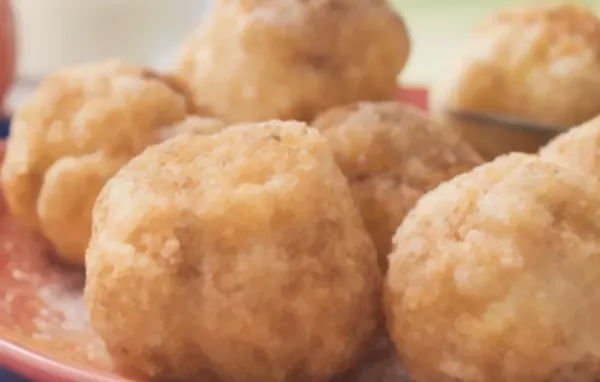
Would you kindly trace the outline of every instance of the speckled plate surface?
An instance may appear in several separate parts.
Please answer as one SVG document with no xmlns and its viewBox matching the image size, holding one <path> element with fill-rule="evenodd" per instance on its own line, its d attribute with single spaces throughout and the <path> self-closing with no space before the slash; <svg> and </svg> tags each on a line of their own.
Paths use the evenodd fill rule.
<svg viewBox="0 0 600 382">
<path fill-rule="evenodd" d="M 86 382 L 91 381 L 120 382 L 133 381 L 124 378 L 114 371 L 100 341 L 90 329 L 82 303 L 82 291 L 84 283 L 83 271 L 62 266 L 53 261 L 51 249 L 41 238 L 22 227 L 10 215 L 0 195 L 0 364 L 12 371 L 29 379 L 40 382 L 61 381 Z M 382 338 L 375 346 L 365 360 L 348 373 L 337 378 L 334 382 L 402 382 L 406 380 L 392 348 L 388 341 Z M 418 91 L 401 92 L 399 97 L 425 107 L 426 93 Z M 0 142 L 0 163 L 4 156 L 5 144 Z"/>
<path fill-rule="evenodd" d="M 101 343 L 89 329 L 82 303 L 82 292 L 84 277 L 81 271 L 63 267 L 53 263 L 51 250 L 42 239 L 20 226 L 9 214 L 4 201 L 0 199 L 0 363 L 8 369 L 35 381 L 126 381 L 117 375 L 108 373 L 111 369 L 110 363 L 103 350 Z M 0 159 L 4 156 L 5 144 L 0 143 Z"/>
</svg>

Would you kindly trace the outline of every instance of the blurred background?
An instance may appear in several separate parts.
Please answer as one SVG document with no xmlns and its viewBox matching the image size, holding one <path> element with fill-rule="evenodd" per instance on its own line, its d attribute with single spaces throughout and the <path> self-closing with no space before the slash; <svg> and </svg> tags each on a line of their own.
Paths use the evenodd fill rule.
<svg viewBox="0 0 600 382">
<path fill-rule="evenodd" d="M 11 0 L 16 28 L 17 54 L 17 69 L 14 87 L 8 100 L 8 108 L 12 109 L 17 106 L 46 74 L 62 66 L 117 57 L 133 63 L 144 64 L 161 69 L 172 63 L 181 42 L 200 20 L 210 1 L 204 0 Z"/>
<path fill-rule="evenodd" d="M 16 25 L 17 59 L 16 79 L 8 101 L 9 110 L 17 106 L 38 82 L 49 72 L 61 66 L 113 57 L 120 57 L 131 62 L 148 65 L 159 69 L 167 67 L 172 63 L 181 42 L 200 20 L 211 0 L 13 0 L 12 5 Z M 392 5 L 400 12 L 407 22 L 413 41 L 413 49 L 409 63 L 401 78 L 403 82 L 412 86 L 426 86 L 437 74 L 445 57 L 450 58 L 475 24 L 498 8 L 544 0 L 452 0 L 390 0 Z M 600 13 L 600 0 L 581 0 Z M 0 49 L 0 70 L 10 57 Z M 0 17 L 0 32 L 8 27 L 7 22 Z M 10 0 L 0 0 L 0 14 L 2 4 Z"/>
<path fill-rule="evenodd" d="M 453 0 L 449 1 L 439 0 L 391 0 L 390 2 L 406 20 L 413 42 L 412 50 L 408 65 L 402 76 L 402 80 L 410 84 L 426 85 L 437 76 L 440 66 L 440 59 L 452 57 L 456 49 L 468 35 L 475 25 L 497 10 L 504 7 L 524 5 L 530 3 L 553 3 L 557 1 L 545 0 Z M 582 0 L 573 2 L 587 5 L 600 15 L 600 0 Z"/>
</svg>

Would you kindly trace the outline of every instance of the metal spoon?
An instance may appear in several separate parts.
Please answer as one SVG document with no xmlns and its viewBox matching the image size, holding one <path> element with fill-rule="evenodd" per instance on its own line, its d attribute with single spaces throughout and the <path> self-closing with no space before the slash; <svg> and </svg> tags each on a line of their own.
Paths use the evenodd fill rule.
<svg viewBox="0 0 600 382">
<path fill-rule="evenodd" d="M 491 124 L 528 133 L 533 133 L 542 134 L 553 137 L 569 129 L 565 126 L 545 124 L 529 121 L 521 120 L 504 115 L 469 111 L 465 110 L 447 109 L 446 112 L 453 117 L 466 122 L 476 123 Z"/>
</svg>

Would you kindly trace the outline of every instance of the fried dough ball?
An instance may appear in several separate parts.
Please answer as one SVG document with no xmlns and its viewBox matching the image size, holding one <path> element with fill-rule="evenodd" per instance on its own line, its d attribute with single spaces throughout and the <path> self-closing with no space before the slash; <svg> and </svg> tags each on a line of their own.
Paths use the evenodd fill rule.
<svg viewBox="0 0 600 382">
<path fill-rule="evenodd" d="M 385 303 L 389 330 L 406 367 L 415 381 L 512 382 L 593 381 L 600 371 L 600 327 L 597 322 L 600 312 L 600 191 L 600 185 L 575 171 L 525 154 L 513 154 L 498 159 L 441 185 L 421 199 L 397 231 L 385 286 Z"/>
<path fill-rule="evenodd" d="M 310 121 L 320 112 L 334 106 L 364 100 L 379 100 L 392 99 L 396 89 L 396 78 L 406 63 L 409 52 L 409 40 L 404 22 L 390 7 L 385 0 L 222 0 L 217 2 L 206 20 L 190 38 L 183 48 L 176 73 L 190 83 L 196 103 L 208 106 L 215 114 L 228 123 L 277 119 Z"/>
<path fill-rule="evenodd" d="M 422 195 L 439 184 L 482 163 L 481 157 L 450 128 L 432 121 L 428 116 L 414 107 L 396 102 L 368 103 L 364 102 L 333 109 L 320 115 L 312 124 L 328 139 L 338 163 L 348 180 L 355 201 L 379 252 L 381 266 L 385 269 L 393 235 L 404 217 Z"/>
<path fill-rule="evenodd" d="M 325 139 L 301 122 L 272 122 L 234 126 L 210 136 L 183 134 L 149 149 L 126 165 L 104 188 L 94 210 L 94 230 L 87 256 L 87 278 L 85 300 L 93 327 L 102 338 L 119 367 L 149 376 L 201 381 L 214 376 L 229 381 L 323 381 L 353 364 L 363 346 L 370 340 L 377 323 L 381 281 L 374 248 L 352 200 L 347 183 L 333 159 Z"/>
<path fill-rule="evenodd" d="M 75 264 L 83 264 L 85 251 L 90 237 L 92 207 L 100 190 L 107 180 L 135 155 L 161 139 L 161 128 L 183 120 L 188 113 L 195 110 L 183 90 L 172 81 L 141 68 L 116 61 L 78 66 L 60 70 L 46 78 L 35 92 L 14 116 L 6 157 L 1 174 L 4 193 L 12 213 L 30 228 L 41 232 L 55 248 L 61 258 Z"/>
<path fill-rule="evenodd" d="M 588 174 L 600 179 L 600 114 L 599 116 L 560 135 L 540 150 L 540 154 L 543 159 L 576 169 L 580 170 Z"/>
<path fill-rule="evenodd" d="M 580 124 L 600 114 L 600 26 L 600 19 L 589 9 L 582 5 L 569 3 L 531 5 L 499 11 L 476 28 L 460 52 L 453 66 L 443 73 L 439 81 L 432 88 L 432 109 L 441 112 L 448 108 L 504 115 L 521 120 L 538 122 L 548 125 L 569 127 Z M 464 124 L 463 129 L 466 137 L 487 156 L 491 157 L 514 150 L 525 150 L 535 153 L 548 139 L 547 135 L 536 136 L 503 128 L 477 124 Z"/>
</svg>

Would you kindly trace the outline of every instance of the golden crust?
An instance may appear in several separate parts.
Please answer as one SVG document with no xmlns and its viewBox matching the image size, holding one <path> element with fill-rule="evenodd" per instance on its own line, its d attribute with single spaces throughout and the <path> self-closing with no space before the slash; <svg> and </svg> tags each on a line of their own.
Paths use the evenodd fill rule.
<svg viewBox="0 0 600 382">
<path fill-rule="evenodd" d="M 599 116 L 560 135 L 540 150 L 540 155 L 543 159 L 582 171 L 587 174 L 600 179 L 600 114 Z"/>
<path fill-rule="evenodd" d="M 198 380 L 213 375 L 233 381 L 322 381 L 354 364 L 362 347 L 370 340 L 377 322 L 381 281 L 375 251 L 351 198 L 347 183 L 332 157 L 325 140 L 316 131 L 300 122 L 274 122 L 233 126 L 211 136 L 181 135 L 147 150 L 124 167 L 104 188 L 94 210 L 94 232 L 87 254 L 87 280 L 85 300 L 94 329 L 103 338 L 110 353 L 120 367 L 153 376 Z"/>
<path fill-rule="evenodd" d="M 402 224 L 395 236 L 385 288 L 385 303 L 389 329 L 406 367 L 415 380 L 432 381 L 503 382 L 592 381 L 600 370 L 597 350 L 600 346 L 600 329 L 597 323 L 597 313 L 600 309 L 600 291 L 595 286 L 600 280 L 600 185 L 567 168 L 524 154 L 513 154 L 496 160 L 443 184 L 423 197 Z"/>
<path fill-rule="evenodd" d="M 501 11 L 477 27 L 461 52 L 455 65 L 433 89 L 433 108 L 449 107 L 503 114 L 550 124 L 569 126 L 580 124 L 600 113 L 600 100 L 597 96 L 600 89 L 600 21 L 591 10 L 577 4 L 556 4 L 552 5 L 537 5 Z"/>
<path fill-rule="evenodd" d="M 449 127 L 436 123 L 416 108 L 396 102 L 364 103 L 335 108 L 320 115 L 312 124 L 328 139 L 337 162 L 348 180 L 355 201 L 378 250 L 382 267 L 386 269 L 386 258 L 391 248 L 391 238 L 406 214 L 423 194 L 443 182 L 482 163 L 482 158 Z"/>
<path fill-rule="evenodd" d="M 2 183 L 7 201 L 13 214 L 31 228 L 41 231 L 54 246 L 61 257 L 72 263 L 82 264 L 90 233 L 92 207 L 98 192 L 107 180 L 132 157 L 160 139 L 159 129 L 184 119 L 191 105 L 186 96 L 173 88 L 173 83 L 142 68 L 116 61 L 61 69 L 48 77 L 18 111 L 13 119 L 6 157 L 2 170 Z"/>
<path fill-rule="evenodd" d="M 396 77 L 405 65 L 409 52 L 409 40 L 403 20 L 382 0 L 298 0 L 284 1 L 262 0 L 223 0 L 216 3 L 210 17 L 191 37 L 183 49 L 176 73 L 190 83 L 197 104 L 208 106 L 215 114 L 228 123 L 276 119 L 309 121 L 318 113 L 331 107 L 361 100 L 381 100 L 393 98 L 396 87 Z"/>
<path fill-rule="evenodd" d="M 526 121 L 532 121 L 565 128 L 580 124 L 600 114 L 600 43 L 600 21 L 592 11 L 580 5 L 568 4 L 534 5 L 501 11 L 489 18 L 477 27 L 458 54 L 457 58 L 432 87 L 431 94 L 431 109 L 442 114 L 447 109 L 456 109 L 504 115 Z M 478 124 L 459 123 L 465 137 L 487 158 L 512 151 L 526 150 L 533 153 L 549 141 L 545 137 Z"/>
</svg>

